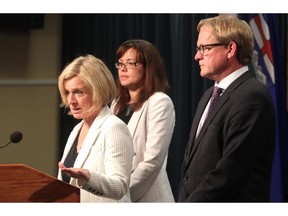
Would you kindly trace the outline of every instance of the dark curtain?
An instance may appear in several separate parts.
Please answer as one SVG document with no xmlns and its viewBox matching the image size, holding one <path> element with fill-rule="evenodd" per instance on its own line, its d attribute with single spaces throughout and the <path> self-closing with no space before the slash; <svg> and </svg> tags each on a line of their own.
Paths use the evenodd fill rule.
<svg viewBox="0 0 288 216">
<path fill-rule="evenodd" d="M 204 90 L 211 86 L 213 82 L 200 77 L 198 63 L 193 59 L 196 51 L 197 33 L 196 28 L 200 19 L 213 16 L 217 14 L 63 14 L 63 67 L 77 56 L 81 54 L 92 54 L 104 61 L 115 76 L 117 71 L 114 67 L 116 50 L 120 44 L 126 40 L 131 39 L 139 38 L 148 40 L 156 46 L 160 52 L 165 62 L 169 81 L 171 86 L 169 94 L 175 106 L 176 118 L 176 123 L 173 137 L 169 152 L 167 170 L 175 198 L 177 200 L 178 186 L 180 178 L 180 169 L 185 148 L 188 139 L 191 123 L 199 100 Z M 62 110 L 61 115 L 61 135 L 60 139 L 61 145 L 60 154 L 61 156 L 68 136 L 77 121 L 75 120 Z"/>
</svg>

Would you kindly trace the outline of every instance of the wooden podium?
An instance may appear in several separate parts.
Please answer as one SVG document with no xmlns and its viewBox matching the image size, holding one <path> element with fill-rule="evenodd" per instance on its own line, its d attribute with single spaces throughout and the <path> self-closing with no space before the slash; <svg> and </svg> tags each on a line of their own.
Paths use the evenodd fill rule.
<svg viewBox="0 0 288 216">
<path fill-rule="evenodd" d="M 0 202 L 80 202 L 80 189 L 37 170 L 28 166 L 21 164 L 2 164 L 0 167 Z"/>
</svg>

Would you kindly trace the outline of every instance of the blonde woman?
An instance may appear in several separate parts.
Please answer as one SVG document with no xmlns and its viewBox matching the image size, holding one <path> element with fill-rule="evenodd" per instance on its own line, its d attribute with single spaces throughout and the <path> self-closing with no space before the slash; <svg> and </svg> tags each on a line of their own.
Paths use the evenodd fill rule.
<svg viewBox="0 0 288 216">
<path fill-rule="evenodd" d="M 58 85 L 62 100 L 62 105 L 69 109 L 69 113 L 76 119 L 83 119 L 80 123 L 75 126 L 67 141 L 62 158 L 59 164 L 58 178 L 80 188 L 80 198 L 81 202 L 131 202 L 129 190 L 132 156 L 132 139 L 126 124 L 113 115 L 108 105 L 115 96 L 116 89 L 113 76 L 109 70 L 103 62 L 91 55 L 86 55 L 77 58 L 65 68 L 59 77 Z"/>
</svg>

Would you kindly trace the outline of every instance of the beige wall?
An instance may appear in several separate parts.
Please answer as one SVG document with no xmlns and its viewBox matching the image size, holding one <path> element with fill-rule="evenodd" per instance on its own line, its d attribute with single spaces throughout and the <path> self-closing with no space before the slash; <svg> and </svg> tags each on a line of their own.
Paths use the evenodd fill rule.
<svg viewBox="0 0 288 216">
<path fill-rule="evenodd" d="M 6 144 L 9 140 L 10 134 L 17 129 L 23 133 L 23 140 L 17 144 L 12 143 L 8 146 L 0 149 L 0 164 L 13 164 L 21 163 L 35 168 L 50 175 L 55 176 L 57 171 L 59 136 L 59 106 L 58 91 L 56 83 L 58 75 L 61 70 L 61 15 L 47 14 L 44 19 L 44 28 L 38 29 L 33 29 L 23 32 L 7 31 L 0 30 L 0 136 L 0 145 Z"/>
</svg>

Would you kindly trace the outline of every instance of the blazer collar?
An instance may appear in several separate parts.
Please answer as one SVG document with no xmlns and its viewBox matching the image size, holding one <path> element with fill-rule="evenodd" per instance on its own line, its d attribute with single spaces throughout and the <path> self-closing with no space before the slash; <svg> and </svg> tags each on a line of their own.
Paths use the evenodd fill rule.
<svg viewBox="0 0 288 216">
<path fill-rule="evenodd" d="M 147 106 L 148 100 L 146 100 L 143 104 L 141 108 L 133 113 L 130 120 L 127 125 L 131 135 L 132 135 L 133 138 L 135 133 L 135 132 L 141 117 L 146 106 Z"/>
<path fill-rule="evenodd" d="M 112 113 L 108 106 L 104 106 L 98 115 L 93 122 L 82 145 L 81 149 L 77 158 L 75 162 L 74 167 L 78 168 L 82 167 L 82 166 L 90 152 L 92 146 L 96 143 L 97 139 L 97 138 L 101 132 L 101 126 L 105 121 Z M 73 144 L 79 133 L 83 124 L 82 120 L 80 123 L 75 126 L 67 142 L 67 147 L 63 155 L 63 158 L 66 158 Z"/>
<path fill-rule="evenodd" d="M 149 99 L 145 101 L 140 109 L 134 112 L 131 117 L 127 125 L 128 128 L 132 137 L 134 137 L 135 132 L 140 120 L 144 110 L 147 105 Z M 116 104 L 116 100 L 113 100 L 111 104 L 111 109 L 114 110 Z"/>
</svg>

